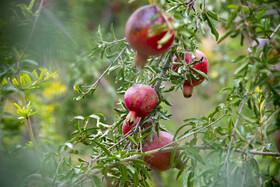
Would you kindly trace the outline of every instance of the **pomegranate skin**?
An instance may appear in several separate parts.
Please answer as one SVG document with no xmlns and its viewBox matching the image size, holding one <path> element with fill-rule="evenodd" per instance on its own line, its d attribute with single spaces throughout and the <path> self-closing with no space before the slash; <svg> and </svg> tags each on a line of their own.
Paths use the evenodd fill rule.
<svg viewBox="0 0 280 187">
<path fill-rule="evenodd" d="M 164 18 L 160 13 L 156 7 L 151 5 L 146 5 L 136 10 L 129 18 L 126 24 L 125 29 L 125 37 L 130 46 L 136 51 L 136 55 L 134 65 L 141 69 L 143 68 L 149 56 L 160 55 L 167 51 L 172 44 L 175 38 L 175 31 L 170 29 L 168 31 L 167 29 L 150 37 L 148 35 L 154 31 L 150 28 L 155 25 L 160 24 L 167 24 Z M 163 45 L 159 45 L 158 42 L 164 37 L 167 32 L 170 32 L 171 36 L 169 40 Z M 159 15 L 152 19 L 151 18 L 157 14 Z M 162 11 L 163 15 L 166 13 Z M 173 20 L 169 18 L 168 20 Z"/>
<path fill-rule="evenodd" d="M 170 160 L 172 152 L 163 152 L 165 153 L 160 153 L 154 154 L 151 156 L 146 156 L 145 155 L 144 160 L 148 165 L 149 163 L 150 168 L 159 171 L 165 171 L 171 168 L 171 165 Z M 149 140 L 150 137 L 147 137 L 146 140 L 147 141 L 143 146 L 143 152 L 145 152 L 160 148 L 166 145 L 167 144 L 171 143 L 173 139 L 173 135 L 172 135 L 169 133 L 163 131 L 159 131 L 159 138 L 156 133 L 153 133 L 152 136 L 153 141 L 151 143 Z M 179 155 L 179 151 L 177 151 L 176 154 L 175 158 Z M 168 147 L 172 147 L 172 145 L 171 145 Z"/>
<path fill-rule="evenodd" d="M 145 117 L 149 115 L 154 109 L 157 106 L 158 102 L 158 97 L 156 92 L 150 86 L 142 84 L 136 84 L 129 88 L 126 92 L 124 96 L 124 102 L 126 107 L 129 111 L 129 113 L 126 118 L 126 122 L 130 124 L 134 124 L 137 116 L 140 117 Z"/>
<path fill-rule="evenodd" d="M 207 75 L 209 70 L 209 65 L 208 61 L 206 57 L 201 51 L 197 50 L 196 49 L 195 60 L 199 60 L 202 58 L 203 58 L 201 62 L 195 65 L 193 65 L 193 68 L 198 70 L 201 71 Z M 187 80 L 185 80 L 183 88 L 183 93 L 184 97 L 188 98 L 192 96 L 193 88 L 195 86 L 199 85 L 203 82 L 205 78 L 201 76 L 199 76 L 200 81 L 197 81 L 192 79 L 192 86 L 191 83 Z M 189 52 L 185 53 L 185 60 L 186 64 L 190 64 L 193 63 L 192 56 L 192 52 Z M 171 65 L 172 69 L 176 72 L 178 71 L 178 65 Z M 176 56 L 174 58 L 173 56 L 173 61 L 179 61 Z"/>
<path fill-rule="evenodd" d="M 140 119 L 141 118 L 137 117 L 134 124 L 130 124 L 125 120 L 124 119 L 123 126 L 123 133 L 124 135 L 128 133 L 132 128 L 133 127 L 135 127 L 138 123 Z"/>
<path fill-rule="evenodd" d="M 279 153 L 280 151 L 280 130 L 278 130 L 276 134 L 276 146 Z"/>
<path fill-rule="evenodd" d="M 126 119 L 123 123 L 123 133 L 124 135 L 128 133 L 131 129 L 137 125 L 140 119 L 141 118 L 137 117 L 134 124 L 132 124 L 132 125 L 127 122 L 126 123 Z M 142 129 L 152 126 L 153 121 L 154 117 L 152 117 L 149 121 L 152 123 L 147 123 L 142 126 Z"/>
</svg>

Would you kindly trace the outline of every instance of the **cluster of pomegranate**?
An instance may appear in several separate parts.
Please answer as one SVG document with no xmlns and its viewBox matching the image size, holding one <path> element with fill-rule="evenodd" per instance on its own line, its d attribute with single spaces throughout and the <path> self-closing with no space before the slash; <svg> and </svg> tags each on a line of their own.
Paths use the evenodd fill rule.
<svg viewBox="0 0 280 187">
<path fill-rule="evenodd" d="M 127 41 L 132 48 L 136 51 L 136 55 L 134 61 L 134 66 L 136 66 L 140 69 L 142 69 L 146 63 L 149 56 L 153 56 L 160 55 L 167 51 L 173 43 L 176 34 L 171 23 L 172 18 L 168 18 L 166 12 L 160 9 L 156 6 L 150 5 L 146 5 L 136 10 L 129 18 L 126 24 L 125 31 L 125 36 Z M 196 49 L 195 59 L 193 60 L 198 60 L 203 57 L 203 59 L 200 63 L 193 66 L 192 68 L 199 70 L 206 74 L 208 73 L 209 66 L 208 61 L 205 55 L 200 51 Z M 188 80 L 185 81 L 183 89 L 183 94 L 185 98 L 192 97 L 193 87 L 203 83 L 204 77 L 199 76 L 200 81 L 192 80 L 191 84 Z M 193 63 L 191 51 L 190 52 L 185 53 L 185 61 L 187 65 Z M 177 65 L 174 65 L 172 70 L 177 71 L 178 67 Z M 164 37 L 167 37 L 162 45 L 160 42 Z M 172 61 L 178 61 L 176 58 Z"/>
<path fill-rule="evenodd" d="M 158 98 L 157 94 L 154 89 L 149 86 L 141 84 L 136 84 L 129 88 L 126 92 L 124 96 L 124 101 L 125 105 L 129 112 L 126 118 L 123 123 L 123 134 L 126 134 L 136 126 L 140 119 L 140 117 L 145 118 L 155 109 L 158 103 Z M 143 152 L 145 152 L 160 148 L 168 144 L 172 143 L 173 135 L 163 131 L 159 131 L 159 136 L 155 133 L 150 134 L 153 137 L 146 137 L 144 141 Z M 157 170 L 159 171 L 163 171 L 167 170 L 171 168 L 170 160 L 171 156 L 171 152 L 165 152 L 163 153 L 158 153 L 151 156 L 145 156 L 144 159 L 149 165 L 151 169 Z M 141 126 L 143 129 L 152 126 L 154 118 L 152 117 L 149 122 Z M 178 156 L 179 152 L 176 152 L 177 156 Z"/>
<path fill-rule="evenodd" d="M 169 18 L 165 12 L 156 6 L 151 5 L 147 5 L 136 10 L 129 18 L 126 24 L 125 31 L 125 37 L 130 46 L 137 52 L 134 61 L 134 65 L 140 69 L 142 69 L 146 63 L 149 56 L 156 56 L 165 53 L 171 46 L 175 38 L 175 32 L 171 23 L 172 18 Z M 129 88 L 124 95 L 124 102 L 126 107 L 129 112 L 123 123 L 123 134 L 125 135 L 135 128 L 141 118 L 146 119 L 149 114 L 158 106 L 158 97 L 154 89 L 149 86 L 141 84 L 136 84 Z M 153 133 L 145 138 L 143 142 L 143 152 L 146 152 L 157 149 L 167 145 L 172 147 L 173 135 L 164 131 L 159 131 L 159 133 Z M 163 152 L 144 157 L 144 161 L 154 170 L 163 171 L 167 170 L 171 168 L 171 152 Z M 183 55 L 185 55 L 184 59 L 187 65 L 191 66 L 191 70 L 195 69 L 207 74 L 209 67 L 208 61 L 206 57 L 202 52 L 197 50 L 195 53 L 195 58 L 192 60 L 192 52 L 188 52 Z M 200 76 L 198 80 L 185 81 L 183 92 L 185 97 L 191 97 L 194 86 L 201 84 L 205 78 Z M 149 122 L 141 126 L 142 129 L 152 126 L 154 118 L 151 118 Z M 171 65 L 171 70 L 178 72 L 178 65 Z M 197 61 L 200 60 L 202 61 L 192 66 L 193 61 Z M 176 151 L 175 159 L 179 156 L 179 151 Z M 179 61 L 175 56 L 172 61 Z M 158 125 L 157 121 L 155 124 Z"/>
</svg>

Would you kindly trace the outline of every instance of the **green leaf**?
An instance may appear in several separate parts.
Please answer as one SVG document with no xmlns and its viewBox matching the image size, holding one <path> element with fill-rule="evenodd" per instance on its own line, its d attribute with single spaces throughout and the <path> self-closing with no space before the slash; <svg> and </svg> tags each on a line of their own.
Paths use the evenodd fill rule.
<svg viewBox="0 0 280 187">
<path fill-rule="evenodd" d="M 31 3 L 30 1 L 29 5 L 27 9 L 30 11 L 32 11 L 33 6 L 35 2 L 35 0 L 31 0 Z"/>
<path fill-rule="evenodd" d="M 177 151 L 176 147 L 174 147 L 171 153 L 170 162 L 170 163 L 172 167 L 176 167 L 176 165 L 174 164 L 176 164 L 175 160 L 176 152 Z"/>
<path fill-rule="evenodd" d="M 237 16 L 238 10 L 237 10 L 233 12 L 229 18 L 227 24 L 226 25 L 226 29 L 228 29 L 231 25 L 233 21 Z"/>
<path fill-rule="evenodd" d="M 113 23 L 111 23 L 110 30 L 115 40 L 117 40 L 114 29 Z"/>
<path fill-rule="evenodd" d="M 234 30 L 231 30 L 229 31 L 223 36 L 219 39 L 218 43 L 220 43 L 230 35 Z"/>
<path fill-rule="evenodd" d="M 129 136 L 127 138 L 137 146 L 138 146 L 138 144 L 133 137 Z"/>
<path fill-rule="evenodd" d="M 156 48 L 160 49 L 162 46 L 163 45 L 168 42 L 173 35 L 169 32 L 168 32 L 162 37 L 163 38 L 156 43 L 158 43 L 158 47 Z"/>
<path fill-rule="evenodd" d="M 121 174 L 122 182 L 124 185 L 127 181 L 127 174 L 128 176 L 127 168 L 125 166 L 121 166 L 120 168 Z"/>
<path fill-rule="evenodd" d="M 103 150 L 106 155 L 111 156 L 111 153 L 110 152 L 105 146 L 98 142 L 92 139 L 91 141 Z"/>
<path fill-rule="evenodd" d="M 208 16 L 209 16 L 215 20 L 218 21 L 219 20 L 217 14 L 211 11 L 207 10 L 206 12 Z"/>
<path fill-rule="evenodd" d="M 194 68 L 191 68 L 197 75 L 206 79 L 207 80 L 208 80 L 208 76 L 203 72 Z"/>
<path fill-rule="evenodd" d="M 149 166 L 145 161 L 138 159 L 125 159 L 128 161 L 135 162 L 136 163 L 143 164 L 147 166 Z"/>
<path fill-rule="evenodd" d="M 74 126 L 78 131 L 80 134 L 82 131 L 81 127 L 79 123 L 75 123 Z"/>
<path fill-rule="evenodd" d="M 20 83 L 23 88 L 25 85 L 25 81 L 23 76 L 24 75 L 20 76 Z"/>
<path fill-rule="evenodd" d="M 240 67 L 235 70 L 234 74 L 237 75 L 238 74 L 246 68 L 250 62 L 251 61 L 246 61 L 248 62 L 243 63 Z"/>
<path fill-rule="evenodd" d="M 266 8 L 263 8 L 259 13 L 258 11 L 257 18 L 259 20 L 260 20 L 266 12 Z"/>
<path fill-rule="evenodd" d="M 24 78 L 26 81 L 27 82 L 30 84 L 32 83 L 32 81 L 29 75 L 27 74 L 22 75 L 24 76 Z"/>
<path fill-rule="evenodd" d="M 239 9 L 239 6 L 235 4 L 231 4 L 227 6 L 227 8 L 232 9 Z"/>
<path fill-rule="evenodd" d="M 184 187 L 188 187 L 190 172 L 191 174 L 192 170 L 188 170 L 188 172 L 187 170 L 183 178 L 183 185 Z"/>
<path fill-rule="evenodd" d="M 37 70 L 36 69 L 32 71 L 32 74 L 35 75 L 36 79 L 39 79 L 39 77 L 37 73 Z"/>
<path fill-rule="evenodd" d="M 19 85 L 17 79 L 15 78 L 13 78 L 12 81 L 13 84 L 17 86 Z"/>
<path fill-rule="evenodd" d="M 82 116 L 76 116 L 71 120 L 75 119 L 82 120 L 84 120 L 84 117 Z"/>
<path fill-rule="evenodd" d="M 212 21 L 207 14 L 208 13 L 203 12 L 203 14 L 202 15 L 204 20 L 206 20 L 211 30 L 211 32 L 214 36 L 215 34 L 216 42 L 219 38 L 219 34 L 215 27 L 214 23 Z"/>
</svg>

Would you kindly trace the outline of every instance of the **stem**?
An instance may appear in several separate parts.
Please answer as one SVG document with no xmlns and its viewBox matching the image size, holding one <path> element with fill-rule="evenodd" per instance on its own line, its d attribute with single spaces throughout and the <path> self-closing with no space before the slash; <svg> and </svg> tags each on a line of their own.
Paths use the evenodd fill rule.
<svg viewBox="0 0 280 187">
<path fill-rule="evenodd" d="M 164 65 L 163 66 L 162 70 L 158 77 L 159 79 L 155 84 L 154 88 L 155 92 L 159 92 L 160 90 L 160 86 L 162 82 L 162 79 L 165 75 L 167 71 L 167 69 L 169 66 L 169 62 L 171 55 L 172 57 L 174 53 L 172 51 L 167 57 Z"/>
<path fill-rule="evenodd" d="M 35 153 L 37 156 L 38 152 L 38 151 L 34 136 L 33 130 L 32 129 L 32 125 L 30 119 L 30 117 L 26 117 L 26 121 L 28 133 L 29 133 L 30 139 L 33 144 Z"/>
<path fill-rule="evenodd" d="M 184 2 L 184 5 L 188 6 L 193 3 L 194 3 L 194 0 L 188 0 Z M 176 5 L 178 6 L 175 6 L 166 11 L 167 12 L 169 12 L 173 10 L 178 8 L 180 5 Z"/>
<path fill-rule="evenodd" d="M 228 162 L 229 153 L 233 142 L 233 138 L 234 139 L 237 128 L 238 122 L 239 124 L 240 117 L 245 105 L 248 95 L 248 91 L 247 91 L 242 102 L 242 104 L 239 111 L 237 120 L 236 121 L 234 125 L 234 128 L 231 133 L 231 138 L 230 142 L 228 146 L 228 149 L 226 157 L 226 162 Z"/>
<path fill-rule="evenodd" d="M 241 114 L 244 108 L 245 104 L 247 100 L 248 94 L 248 89 L 245 94 L 244 98 L 242 102 L 242 104 L 239 111 L 237 119 L 234 125 L 234 128 L 231 133 L 231 139 L 227 149 L 226 161 L 227 171 L 227 186 L 230 187 L 230 178 L 229 174 L 230 166 L 228 159 L 231 148 L 233 142 L 233 138 L 234 139 L 237 128 L 237 126 L 239 122 Z"/>
</svg>

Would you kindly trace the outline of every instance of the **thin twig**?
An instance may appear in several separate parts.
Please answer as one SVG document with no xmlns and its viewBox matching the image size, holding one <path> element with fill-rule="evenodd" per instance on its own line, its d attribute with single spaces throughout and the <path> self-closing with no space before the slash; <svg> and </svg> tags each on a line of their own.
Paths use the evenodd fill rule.
<svg viewBox="0 0 280 187">
<path fill-rule="evenodd" d="M 164 64 L 161 72 L 157 78 L 159 78 L 159 80 L 155 83 L 154 90 L 157 92 L 161 91 L 160 90 L 160 86 L 162 82 L 162 79 L 165 75 L 167 71 L 168 66 L 169 68 L 170 58 L 173 54 L 173 52 L 171 52 L 166 58 L 165 64 Z"/>
<path fill-rule="evenodd" d="M 111 45 L 119 42 L 126 41 L 126 38 L 124 38 L 122 39 L 117 40 L 110 42 L 106 42 L 104 41 L 102 45 L 98 46 L 100 47 L 103 47 Z"/>
<path fill-rule="evenodd" d="M 230 180 L 229 173 L 230 165 L 228 161 L 229 154 L 230 152 L 234 137 L 235 137 L 236 129 L 237 131 L 237 126 L 239 122 L 241 115 L 242 112 L 244 108 L 245 104 L 247 100 L 248 94 L 248 90 L 247 90 L 243 99 L 242 104 L 239 111 L 238 116 L 236 122 L 235 120 L 234 128 L 231 133 L 231 139 L 227 149 L 227 153 L 225 161 L 226 161 L 227 171 L 227 178 L 228 178 L 227 182 L 227 186 L 230 187 Z"/>
<path fill-rule="evenodd" d="M 268 46 L 270 44 L 273 38 L 280 28 L 280 24 L 278 24 L 278 25 L 274 31 L 271 35 L 269 41 L 268 42 Z"/>
<path fill-rule="evenodd" d="M 206 9 L 206 1 L 204 0 L 204 8 L 203 10 L 205 13 Z"/>
<path fill-rule="evenodd" d="M 249 37 L 249 39 L 250 41 L 252 37 L 250 32 L 248 22 L 247 23 L 246 18 L 241 2 L 241 0 L 238 1 L 239 5 L 239 6 L 241 10 L 241 12 L 243 19 L 244 24 Z M 251 44 L 251 41 L 250 42 Z"/>
<path fill-rule="evenodd" d="M 184 5 L 188 6 L 194 2 L 194 0 L 188 0 L 184 2 Z M 180 5 L 176 5 L 178 6 L 175 6 L 166 11 L 166 12 L 170 12 L 171 11 L 178 8 Z"/>
<path fill-rule="evenodd" d="M 58 173 L 60 166 L 61 165 L 63 160 L 70 151 L 71 149 L 69 146 L 68 148 L 60 159 L 58 164 L 56 170 L 55 176 L 52 183 L 52 187 L 54 187 L 55 186 Z M 77 143 L 79 142 L 76 142 L 73 144 L 73 148 Z"/>
<path fill-rule="evenodd" d="M 252 142 L 260 133 L 262 129 L 273 117 L 275 115 L 280 111 L 280 108 L 277 110 L 269 116 L 269 117 L 262 125 L 259 130 L 250 140 L 244 147 L 242 150 L 243 152 Z"/>
<path fill-rule="evenodd" d="M 93 84 L 87 87 L 89 87 L 89 88 L 87 92 L 83 92 L 83 95 L 87 95 L 91 90 L 98 86 L 98 85 L 100 81 L 103 77 L 109 70 L 115 62 L 122 54 L 125 50 L 126 50 L 127 46 L 122 49 L 122 50 L 114 60 L 107 68 L 99 77 L 94 84 Z"/>
<path fill-rule="evenodd" d="M 213 122 L 212 122 L 209 124 L 195 131 L 189 133 L 185 135 L 179 139 L 172 142 L 163 146 L 162 148 L 169 147 L 167 146 L 174 145 L 176 143 L 177 143 L 189 137 L 190 136 L 191 136 L 211 126 L 219 121 L 228 114 L 227 113 L 226 111 L 225 114 L 224 114 L 216 120 Z"/>
<path fill-rule="evenodd" d="M 270 44 L 275 35 L 278 31 L 280 28 L 280 24 L 278 24 L 278 25 L 269 38 L 269 42 L 268 40 L 267 45 L 271 45 Z M 263 52 L 264 51 L 262 51 L 259 57 L 260 58 L 262 58 Z"/>
<path fill-rule="evenodd" d="M 247 100 L 248 94 L 248 89 L 245 94 L 244 98 L 242 102 L 242 104 L 239 111 L 237 119 L 235 122 L 234 127 L 231 133 L 231 139 L 229 144 L 228 147 L 226 158 L 226 160 L 225 158 L 227 164 L 228 161 L 229 153 L 233 142 L 233 138 L 234 139 L 237 128 L 237 126 L 239 122 L 241 115 L 242 112 L 244 108 L 245 104 Z"/>
</svg>

